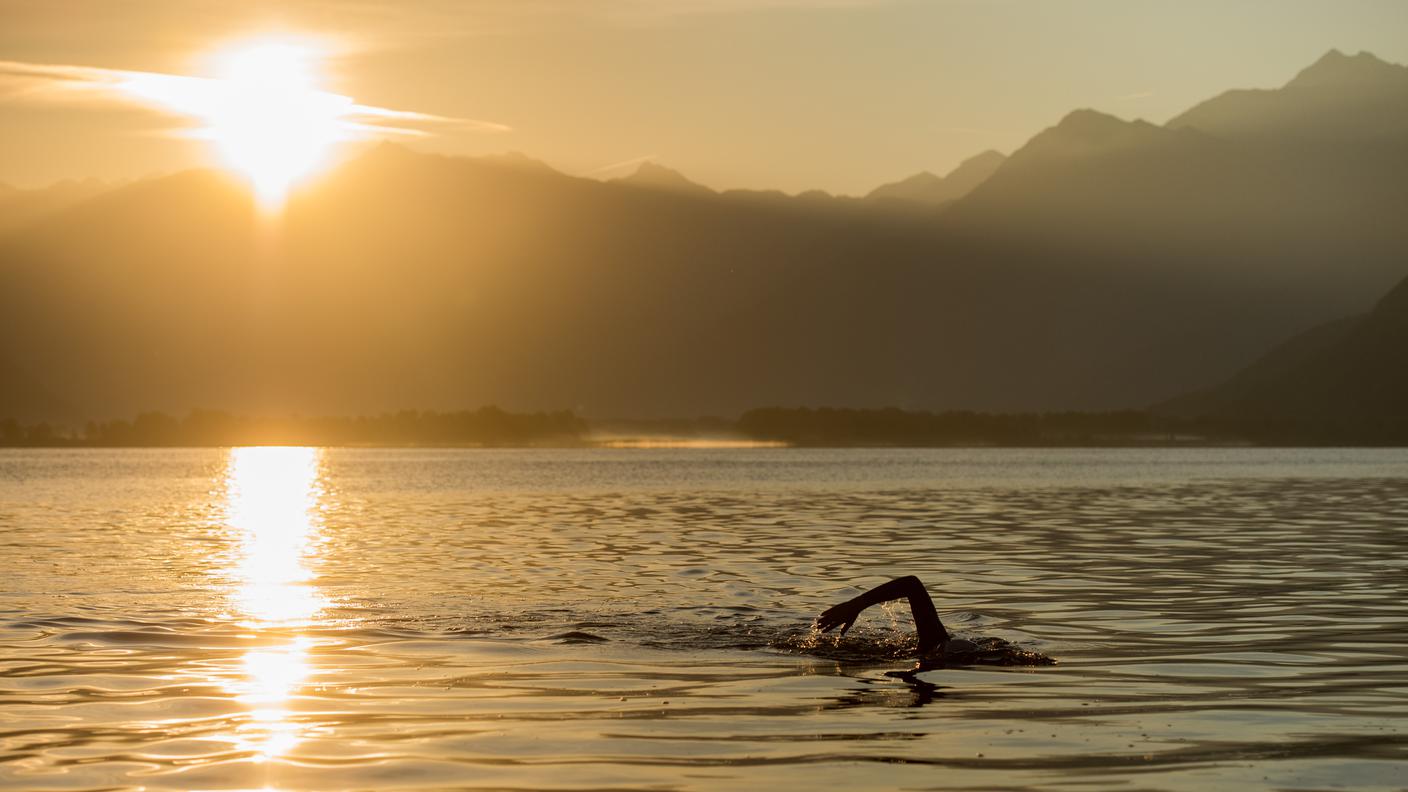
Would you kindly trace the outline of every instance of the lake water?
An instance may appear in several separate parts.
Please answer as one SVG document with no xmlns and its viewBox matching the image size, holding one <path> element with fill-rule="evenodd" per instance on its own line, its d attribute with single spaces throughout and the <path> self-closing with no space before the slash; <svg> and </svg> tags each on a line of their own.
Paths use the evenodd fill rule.
<svg viewBox="0 0 1408 792">
<path fill-rule="evenodd" d="M 1408 767 L 1408 454 L 1395 450 L 387 450 L 256 448 L 228 450 L 0 451 L 0 787 L 31 790 L 445 788 L 530 789 L 1405 789 Z M 806 632 L 818 611 L 892 576 L 912 573 L 927 581 L 945 621 L 959 635 L 999 636 L 1058 658 L 1053 668 L 951 668 L 906 676 L 907 609 L 871 610 L 841 643 Z"/>
</svg>

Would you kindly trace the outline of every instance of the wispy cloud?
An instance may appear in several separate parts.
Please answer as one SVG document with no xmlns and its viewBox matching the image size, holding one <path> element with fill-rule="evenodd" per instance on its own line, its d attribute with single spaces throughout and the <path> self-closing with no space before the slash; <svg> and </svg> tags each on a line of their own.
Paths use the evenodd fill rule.
<svg viewBox="0 0 1408 792">
<path fill-rule="evenodd" d="M 589 176 L 598 176 L 603 175 L 628 168 L 628 167 L 646 162 L 653 161 L 658 158 L 659 154 L 649 154 L 609 164 L 587 172 L 582 175 Z"/>
<path fill-rule="evenodd" d="M 0 60 L 0 102 L 46 102 L 84 105 L 117 104 L 142 107 L 176 118 L 201 117 L 229 91 L 225 81 L 213 78 L 66 64 L 45 64 Z M 452 131 L 503 132 L 512 130 L 508 125 L 479 119 L 459 118 L 357 103 L 350 97 L 326 91 L 315 91 L 312 99 L 339 107 L 338 114 L 347 129 L 368 133 L 420 136 Z"/>
<path fill-rule="evenodd" d="M 414 111 L 399 110 L 368 105 L 354 104 L 350 108 L 356 116 L 368 120 L 371 127 L 379 129 L 394 129 L 419 135 L 432 134 L 432 129 L 443 129 L 449 131 L 497 132 L 512 132 L 512 126 L 488 120 L 450 117 Z M 381 122 L 402 124 L 410 126 L 394 127 L 384 126 Z M 418 129 L 414 127 L 428 127 L 431 129 Z"/>
</svg>

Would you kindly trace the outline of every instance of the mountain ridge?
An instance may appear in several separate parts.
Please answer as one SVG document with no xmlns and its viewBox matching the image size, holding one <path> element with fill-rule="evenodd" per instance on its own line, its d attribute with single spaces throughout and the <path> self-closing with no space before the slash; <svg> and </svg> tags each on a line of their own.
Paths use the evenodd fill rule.
<svg viewBox="0 0 1408 792">
<path fill-rule="evenodd" d="M 1351 57 L 1337 49 L 1331 49 L 1313 64 L 1305 68 L 1283 86 L 1287 88 L 1313 88 L 1351 84 L 1377 83 L 1408 84 L 1408 66 L 1390 63 L 1379 58 L 1370 52 L 1362 51 Z"/>
<path fill-rule="evenodd" d="M 989 149 L 966 159 L 944 176 L 940 177 L 928 171 L 924 171 L 899 181 L 883 184 L 866 195 L 865 199 L 874 201 L 878 200 L 903 201 L 933 206 L 943 206 L 966 195 L 997 171 L 1006 160 L 1006 156 L 995 150 Z"/>
<path fill-rule="evenodd" d="M 652 161 L 647 160 L 640 163 L 630 175 L 612 180 L 610 183 L 649 189 L 698 194 L 714 194 L 715 190 L 691 180 L 682 173 Z"/>
<path fill-rule="evenodd" d="M 1278 89 L 1233 89 L 1198 104 L 1168 121 L 1165 126 L 1172 129 L 1193 128 L 1224 139 L 1265 145 L 1271 141 L 1324 143 L 1400 141 L 1408 131 L 1408 67 L 1383 61 L 1365 51 L 1353 57 L 1332 50 Z"/>
<path fill-rule="evenodd" d="M 208 407 L 247 413 L 363 414 L 406 407 L 449 410 L 482 403 L 518 410 L 573 408 L 585 416 L 730 415 L 763 404 L 831 403 L 860 407 L 1007 410 L 1112 409 L 1153 403 L 1225 380 L 1253 357 L 1296 330 L 1352 313 L 1402 278 L 1404 161 L 1355 145 L 1328 144 L 1310 151 L 1263 150 L 1198 129 L 1172 129 L 1084 110 L 1068 114 L 1016 151 L 970 192 L 935 212 L 900 212 L 868 200 L 770 191 L 672 194 L 570 175 L 512 157 L 449 157 L 384 145 L 355 158 L 294 193 L 276 224 L 264 219 L 228 176 L 193 171 L 114 190 L 0 239 L 0 358 L 41 374 L 51 390 L 94 418 Z"/>
</svg>

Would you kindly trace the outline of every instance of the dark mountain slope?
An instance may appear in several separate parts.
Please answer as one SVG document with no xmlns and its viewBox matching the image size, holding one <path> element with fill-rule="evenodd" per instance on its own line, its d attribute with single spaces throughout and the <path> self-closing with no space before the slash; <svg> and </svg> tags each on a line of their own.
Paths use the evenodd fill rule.
<svg viewBox="0 0 1408 792">
<path fill-rule="evenodd" d="M 1160 408 L 1175 414 L 1306 420 L 1352 426 L 1381 421 L 1408 422 L 1408 278 L 1383 297 L 1369 315 L 1329 323 L 1292 339 L 1226 383 L 1214 389 L 1173 400 Z"/>
</svg>

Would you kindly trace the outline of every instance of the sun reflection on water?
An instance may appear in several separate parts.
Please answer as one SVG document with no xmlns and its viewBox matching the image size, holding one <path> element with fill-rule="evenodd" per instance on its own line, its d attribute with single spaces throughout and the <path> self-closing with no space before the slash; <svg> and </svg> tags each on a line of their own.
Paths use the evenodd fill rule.
<svg viewBox="0 0 1408 792">
<path fill-rule="evenodd" d="M 239 583 L 234 604 L 250 626 L 295 626 L 307 622 L 326 605 L 311 582 L 312 574 L 306 565 L 318 535 L 319 449 L 290 447 L 249 447 L 231 449 L 227 476 L 228 524 L 236 533 L 241 545 L 240 558 L 232 573 Z"/>
<path fill-rule="evenodd" d="M 309 651 L 313 641 L 296 631 L 309 625 L 327 604 L 313 584 L 313 574 L 307 564 L 316 554 L 321 523 L 317 502 L 322 493 L 319 449 L 284 447 L 249 447 L 230 450 L 225 485 L 227 495 L 226 522 L 238 548 L 237 556 L 225 572 L 234 582 L 231 603 L 241 624 L 271 642 L 245 653 L 238 679 L 228 686 L 238 701 L 250 707 L 250 719 L 237 736 L 242 747 L 264 760 L 286 753 L 300 741 L 300 727 L 291 719 L 290 702 L 310 673 Z"/>
</svg>

